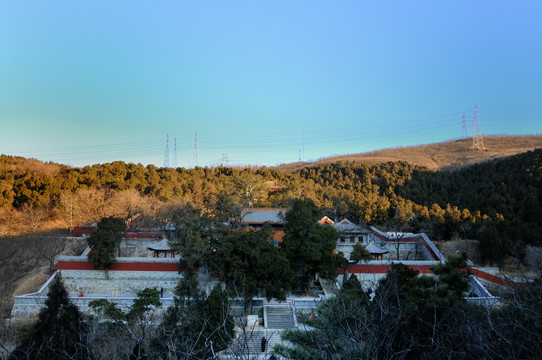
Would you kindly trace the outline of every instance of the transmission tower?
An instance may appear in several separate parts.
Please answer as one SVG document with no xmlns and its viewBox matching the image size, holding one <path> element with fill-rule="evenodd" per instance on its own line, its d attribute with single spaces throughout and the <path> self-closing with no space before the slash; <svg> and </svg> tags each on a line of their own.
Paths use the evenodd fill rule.
<svg viewBox="0 0 542 360">
<path fill-rule="evenodd" d="M 302 132 L 302 145 L 301 160 L 304 161 L 304 127 L 303 125 Z"/>
<path fill-rule="evenodd" d="M 164 158 L 164 162 L 163 167 L 169 167 L 169 136 L 167 133 L 166 138 L 166 142 Z"/>
<path fill-rule="evenodd" d="M 193 160 L 193 164 L 196 168 L 198 166 L 198 162 L 197 147 L 197 130 L 195 131 L 194 148 Z"/>
<path fill-rule="evenodd" d="M 480 149 L 484 150 L 485 148 L 482 135 L 480 132 L 478 114 L 478 109 L 477 105 L 474 105 L 474 112 L 472 122 L 472 129 L 473 147 L 476 149 Z"/>
<path fill-rule="evenodd" d="M 467 131 L 466 118 L 464 114 L 462 117 L 462 134 L 461 138 L 464 139 L 468 137 Z"/>
<path fill-rule="evenodd" d="M 177 169 L 177 139 L 175 136 L 174 142 L 174 146 L 173 163 L 173 168 Z"/>
</svg>

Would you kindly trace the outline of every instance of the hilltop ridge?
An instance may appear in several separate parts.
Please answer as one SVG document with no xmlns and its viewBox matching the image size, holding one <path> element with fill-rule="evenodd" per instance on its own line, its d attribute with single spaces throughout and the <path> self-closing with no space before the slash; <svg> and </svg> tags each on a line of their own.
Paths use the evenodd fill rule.
<svg viewBox="0 0 542 360">
<path fill-rule="evenodd" d="M 341 161 L 345 162 L 364 163 L 370 165 L 391 162 L 404 161 L 433 170 L 456 170 L 466 166 L 495 159 L 507 157 L 533 150 L 537 148 L 542 148 L 542 134 L 534 134 L 532 135 L 492 135 L 484 137 L 485 150 L 474 149 L 472 145 L 472 138 L 450 140 L 442 142 L 409 146 L 401 146 L 360 153 L 337 155 L 321 158 L 315 161 L 287 163 L 272 167 L 285 171 L 294 171 L 307 167 L 323 164 L 333 163 Z M 22 170 L 29 169 L 55 176 L 63 169 L 75 168 L 70 166 L 51 162 L 44 162 L 36 159 L 10 155 L 0 155 L 0 169 L 8 170 Z M 233 166 L 237 168 L 258 168 L 258 166 Z M 90 166 L 102 166 L 106 164 L 95 164 Z"/>
<path fill-rule="evenodd" d="M 484 137 L 485 150 L 474 149 L 472 145 L 472 138 L 459 139 L 436 143 L 403 147 L 389 148 L 362 153 L 326 157 L 313 162 L 299 162 L 279 165 L 278 168 L 282 170 L 294 171 L 304 167 L 327 163 L 332 163 L 340 161 L 346 162 L 365 163 L 371 165 L 388 162 L 405 161 L 434 170 L 453 170 L 478 163 L 519 154 L 542 147 L 542 135 L 493 135 Z"/>
</svg>

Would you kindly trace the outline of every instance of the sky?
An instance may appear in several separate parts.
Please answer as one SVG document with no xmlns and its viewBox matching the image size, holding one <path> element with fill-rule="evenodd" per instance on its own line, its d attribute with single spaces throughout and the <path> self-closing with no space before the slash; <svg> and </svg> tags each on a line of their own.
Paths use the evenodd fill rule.
<svg viewBox="0 0 542 360">
<path fill-rule="evenodd" d="M 430 143 L 461 138 L 464 114 L 469 137 L 476 103 L 480 129 L 483 134 L 542 134 L 542 1 L 514 1 L 346 1 L 233 1 L 126 1 L 122 0 L 58 1 L 0 0 L 0 153 L 77 166 L 117 161 L 182 167 L 228 165 L 273 165 L 386 148 Z M 170 161 L 165 161 L 167 135 Z"/>
</svg>

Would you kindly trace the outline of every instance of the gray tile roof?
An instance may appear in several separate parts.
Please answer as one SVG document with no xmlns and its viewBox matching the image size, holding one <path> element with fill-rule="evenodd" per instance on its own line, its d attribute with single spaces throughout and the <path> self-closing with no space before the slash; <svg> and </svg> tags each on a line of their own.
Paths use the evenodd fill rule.
<svg viewBox="0 0 542 360">
<path fill-rule="evenodd" d="M 389 250 L 381 247 L 371 242 L 370 244 L 366 246 L 366 250 L 370 252 L 368 253 L 375 254 L 384 254 L 389 252 Z"/>
<path fill-rule="evenodd" d="M 333 225 L 339 233 L 366 233 L 369 231 L 368 230 L 360 226 L 353 223 L 346 219 L 343 219 L 343 220 L 334 224 Z"/>
<path fill-rule="evenodd" d="M 158 242 L 152 244 L 148 246 L 149 251 L 150 250 L 157 251 L 168 251 L 172 250 L 167 239 L 163 239 Z"/>
<path fill-rule="evenodd" d="M 278 224 L 285 224 L 284 215 L 288 209 L 270 208 L 248 208 L 242 210 L 242 223 L 261 223 L 268 222 Z"/>
</svg>

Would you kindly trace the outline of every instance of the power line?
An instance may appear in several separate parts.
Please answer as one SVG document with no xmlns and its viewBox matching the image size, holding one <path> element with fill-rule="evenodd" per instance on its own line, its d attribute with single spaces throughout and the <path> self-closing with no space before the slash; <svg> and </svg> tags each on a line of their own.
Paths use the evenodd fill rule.
<svg viewBox="0 0 542 360">
<path fill-rule="evenodd" d="M 461 138 L 464 139 L 468 137 L 467 132 L 466 118 L 464 114 L 462 117 L 462 134 Z"/>
<path fill-rule="evenodd" d="M 194 146 L 193 160 L 193 164 L 196 168 L 198 165 L 198 154 L 197 137 L 197 130 L 195 131 Z"/>
<path fill-rule="evenodd" d="M 169 136 L 167 133 L 166 138 L 166 142 L 164 158 L 164 162 L 163 167 L 169 167 Z"/>
<path fill-rule="evenodd" d="M 303 160 L 304 160 L 305 152 L 305 134 L 304 127 L 303 125 L 302 132 L 302 156 L 299 157 L 301 157 L 300 161 Z"/>
<path fill-rule="evenodd" d="M 382 148 L 391 145 L 404 145 L 410 137 L 428 139 L 424 143 L 436 141 L 436 134 L 451 134 L 457 131 L 457 120 L 462 112 L 455 112 L 428 116 L 406 116 L 404 122 L 394 125 L 382 119 L 368 119 L 373 125 L 369 128 L 362 122 L 352 126 L 340 125 L 326 128 L 326 131 L 320 131 L 321 127 L 310 127 L 306 132 L 303 128 L 295 133 L 286 128 L 277 128 L 270 131 L 253 132 L 249 138 L 239 132 L 223 133 L 207 136 L 197 145 L 197 130 L 193 144 L 189 136 L 179 143 L 179 151 L 188 151 L 194 145 L 194 165 L 199 166 L 198 156 L 203 156 L 207 159 L 228 152 L 231 163 L 263 161 L 272 162 L 304 160 L 305 145 L 313 158 L 315 151 L 320 152 L 327 151 L 322 156 L 331 155 L 339 145 L 344 149 L 346 144 L 351 152 L 368 151 L 360 147 L 365 144 L 380 144 Z M 148 138 L 115 143 L 100 143 L 98 138 L 93 144 L 86 145 L 80 140 L 77 146 L 62 146 L 54 145 L 50 147 L 43 145 L 18 146 L 9 148 L 3 147 L 2 152 L 19 156 L 32 157 L 55 162 L 76 162 L 80 164 L 123 160 L 138 162 L 140 157 L 153 158 L 159 165 L 162 155 L 165 165 L 169 165 L 169 159 L 164 151 L 163 137 L 149 140 Z M 509 132 L 516 128 L 518 133 L 531 133 L 522 126 L 522 119 L 533 121 L 542 119 L 542 106 L 484 108 L 484 118 L 490 118 L 492 128 L 502 128 Z M 479 115 L 477 121 L 473 121 L 476 136 L 482 136 L 479 126 Z M 484 147 L 483 138 L 478 138 L 479 146 Z M 462 138 L 469 124 L 464 124 Z M 278 154 L 283 150 L 291 155 Z M 298 157 L 294 156 L 297 149 Z"/>
<path fill-rule="evenodd" d="M 480 149 L 485 150 L 485 146 L 484 146 L 482 134 L 480 133 L 479 122 L 478 108 L 477 105 L 474 105 L 474 110 L 472 122 L 473 146 L 476 149 Z"/>
<path fill-rule="evenodd" d="M 173 168 L 177 169 L 177 138 L 175 137 L 174 141 L 174 145 L 173 160 Z"/>
</svg>

